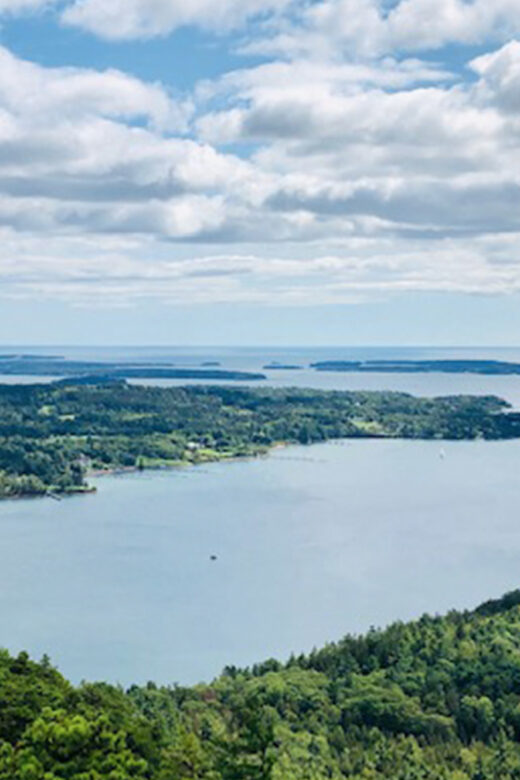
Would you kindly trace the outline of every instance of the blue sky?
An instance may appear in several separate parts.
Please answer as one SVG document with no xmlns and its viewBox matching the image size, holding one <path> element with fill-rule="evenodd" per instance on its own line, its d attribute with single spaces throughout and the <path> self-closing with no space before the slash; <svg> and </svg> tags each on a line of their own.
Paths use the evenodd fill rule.
<svg viewBox="0 0 520 780">
<path fill-rule="evenodd" d="M 379 0 L 123 0 L 0 0 L 0 330 L 3 343 L 346 344 L 519 344 L 520 333 L 520 4 L 515 0 L 401 0 L 389 4 Z"/>
</svg>

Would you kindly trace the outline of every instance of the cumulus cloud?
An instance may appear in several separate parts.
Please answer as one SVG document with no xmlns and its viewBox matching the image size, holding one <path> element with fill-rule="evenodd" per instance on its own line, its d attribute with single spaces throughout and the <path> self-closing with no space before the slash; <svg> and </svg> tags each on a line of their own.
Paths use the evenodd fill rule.
<svg viewBox="0 0 520 780">
<path fill-rule="evenodd" d="M 514 0 L 402 0 L 390 6 L 382 0 L 323 0 L 302 6 L 300 12 L 272 31 L 271 35 L 252 39 L 247 49 L 252 52 L 295 58 L 303 55 L 315 57 L 343 57 L 347 51 L 350 57 L 374 57 L 399 52 L 431 51 L 452 44 L 475 45 L 495 41 L 505 41 L 520 33 L 520 5 Z"/>
<path fill-rule="evenodd" d="M 61 18 L 65 24 L 82 28 L 103 38 L 117 40 L 140 39 L 167 35 L 179 27 L 196 26 L 209 30 L 239 29 L 252 19 L 268 20 L 265 27 L 255 27 L 248 44 L 243 47 L 245 51 L 283 57 L 344 58 L 346 51 L 349 56 L 370 57 L 407 51 L 412 52 L 437 49 L 451 43 L 478 44 L 491 40 L 503 41 L 520 33 L 520 7 L 517 0 L 426 0 L 400 0 L 390 7 L 384 0 L 321 0 L 309 3 L 304 0 L 192 0 L 188 3 L 181 0 L 101 0 L 69 0 L 62 9 Z M 51 4 L 53 0 L 2 0 L 13 9 Z"/>
<path fill-rule="evenodd" d="M 261 29 L 275 31 L 261 45 L 289 44 L 283 56 L 200 83 L 190 96 L 179 96 L 163 84 L 146 82 L 117 70 L 50 68 L 22 60 L 0 46 L 0 294 L 63 296 L 79 301 L 105 300 L 113 302 L 146 296 L 175 301 L 264 301 L 284 303 L 341 302 L 407 290 L 459 291 L 502 294 L 520 288 L 520 142 L 520 43 L 514 40 L 487 46 L 486 53 L 470 61 L 468 70 L 451 71 L 448 63 L 401 52 L 440 46 L 449 41 L 498 40 L 514 31 L 520 19 L 517 1 L 497 0 L 496 4 L 442 0 L 433 7 L 425 0 L 402 0 L 385 12 L 376 0 L 323 0 L 317 3 L 291 3 L 291 12 Z M 112 35 L 112 14 L 117 15 L 120 37 L 159 34 L 183 24 L 232 25 L 276 7 L 261 1 L 220 3 L 130 2 L 103 8 L 93 0 L 66 5 L 69 23 L 80 13 L 93 15 L 74 22 Z"/>
<path fill-rule="evenodd" d="M 147 38 L 159 35 L 165 35 L 178 27 L 194 25 L 209 29 L 225 30 L 237 27 L 252 17 L 283 9 L 292 0 L 189 0 L 109 0 L 76 0 L 65 9 L 62 16 L 65 23 L 88 30 L 104 38 L 113 39 L 126 39 Z"/>
<path fill-rule="evenodd" d="M 394 52 L 432 50 L 450 43 L 477 44 L 491 40 L 504 41 L 520 33 L 520 7 L 516 0 L 398 0 L 390 5 L 384 0 L 223 0 L 109 0 L 0 0 L 0 14 L 15 14 L 55 7 L 64 24 L 81 28 L 105 39 L 120 40 L 143 39 L 167 35 L 180 27 L 195 26 L 214 31 L 240 29 L 253 19 L 268 22 L 264 27 L 255 26 L 249 45 L 251 51 L 288 56 L 303 54 L 315 56 L 345 55 L 377 56 Z"/>
<path fill-rule="evenodd" d="M 480 97 L 500 107 L 503 111 L 514 113 L 520 112 L 520 42 L 515 40 L 510 42 L 497 51 L 492 52 L 475 59 L 470 63 L 473 70 L 481 76 L 480 89 Z"/>
<path fill-rule="evenodd" d="M 195 140 L 171 134 L 185 129 L 191 110 L 189 102 L 176 102 L 161 85 L 146 83 L 117 71 L 100 72 L 67 68 L 48 69 L 19 59 L 0 47 L 0 224 L 16 226 L 20 230 L 48 230 L 154 234 L 167 238 L 183 238 L 220 229 L 224 219 L 225 191 L 233 190 L 233 198 L 253 203 L 263 176 L 253 178 L 251 165 Z"/>
<path fill-rule="evenodd" d="M 162 129 L 183 130 L 190 111 L 190 104 L 174 102 L 161 85 L 149 84 L 116 70 L 101 72 L 89 69 L 67 68 L 47 68 L 16 58 L 4 47 L 0 47 L 0 106 L 16 115 L 31 115 L 31 121 L 39 125 L 51 122 L 58 116 L 61 121 L 81 115 L 103 116 L 131 120 L 142 119 Z"/>
</svg>

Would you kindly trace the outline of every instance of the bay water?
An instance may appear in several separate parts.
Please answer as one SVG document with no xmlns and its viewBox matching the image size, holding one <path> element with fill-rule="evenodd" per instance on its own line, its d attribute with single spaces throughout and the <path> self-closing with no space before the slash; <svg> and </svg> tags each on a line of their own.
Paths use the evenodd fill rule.
<svg viewBox="0 0 520 780">
<path fill-rule="evenodd" d="M 37 658 L 46 653 L 72 681 L 101 679 L 126 685 L 148 681 L 188 684 L 213 678 L 226 665 L 246 665 L 272 657 L 283 659 L 346 634 L 429 613 L 469 607 L 520 585 L 520 441 L 452 443 L 364 440 L 279 449 L 264 458 L 166 471 L 98 478 L 97 494 L 73 497 L 59 502 L 48 499 L 9 501 L 0 504 L 0 586 L 1 644 L 16 653 L 24 648 Z"/>
</svg>

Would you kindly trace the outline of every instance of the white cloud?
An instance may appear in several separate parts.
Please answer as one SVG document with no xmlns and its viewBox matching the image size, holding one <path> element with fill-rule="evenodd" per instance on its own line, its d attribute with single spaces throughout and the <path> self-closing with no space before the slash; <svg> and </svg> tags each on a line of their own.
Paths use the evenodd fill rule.
<svg viewBox="0 0 520 780">
<path fill-rule="evenodd" d="M 37 125 L 48 123 L 58 117 L 61 121 L 81 115 L 104 116 L 128 120 L 143 119 L 161 129 L 184 129 L 190 110 L 189 104 L 174 102 L 161 85 L 146 83 L 116 70 L 100 72 L 88 69 L 68 68 L 47 68 L 16 58 L 5 47 L 0 47 L 0 106 L 18 115 L 31 115 L 31 121 Z"/>
<path fill-rule="evenodd" d="M 436 50 L 450 43 L 463 44 L 481 44 L 491 41 L 505 41 L 520 33 L 520 6 L 516 0 L 416 0 L 401 0 L 390 7 L 382 0 L 322 0 L 318 2 L 300 6 L 300 13 L 276 27 L 270 36 L 259 36 L 249 42 L 248 51 L 287 57 L 309 56 L 322 58 L 377 57 L 385 54 Z"/>
<path fill-rule="evenodd" d="M 367 0 L 357 20 L 359 41 L 369 18 L 376 19 L 372 40 L 360 47 L 371 55 L 367 59 L 318 56 L 319 46 L 310 53 L 239 70 L 198 86 L 193 95 L 177 99 L 164 85 L 145 82 L 116 70 L 48 68 L 22 60 L 0 47 L 0 291 L 2 295 L 42 295 L 113 302 L 145 296 L 174 301 L 265 301 L 285 303 L 341 302 L 405 290 L 434 290 L 500 294 L 520 289 L 520 146 L 519 142 L 520 43 L 512 41 L 471 61 L 472 80 L 438 63 L 373 53 L 386 50 L 388 41 L 407 40 L 405 19 L 428 10 L 424 0 L 401 1 L 393 21 Z M 309 5 L 301 40 L 327 40 L 344 41 L 349 29 L 333 16 L 348 4 L 332 1 Z M 480 0 L 463 5 L 454 1 L 439 5 L 439 18 L 426 34 L 432 47 L 445 35 L 457 33 L 460 13 L 477 13 Z M 498 17 L 477 17 L 472 30 L 499 30 Z M 241 6 L 243 14 L 261 6 Z M 284 34 L 295 34 L 293 24 Z"/>
<path fill-rule="evenodd" d="M 511 41 L 499 50 L 482 56 L 473 60 L 470 67 L 481 76 L 480 97 L 493 103 L 506 112 L 520 112 L 520 41 Z"/>
<path fill-rule="evenodd" d="M 240 103 L 268 101 L 272 95 L 302 95 L 307 103 L 329 99 L 333 96 L 343 98 L 349 95 L 358 95 L 369 88 L 378 88 L 388 90 L 403 90 L 418 84 L 444 83 L 454 80 L 453 74 L 435 64 L 429 64 L 416 59 L 405 59 L 400 61 L 387 57 L 376 63 L 333 63 L 301 59 L 289 62 L 275 61 L 252 68 L 230 72 L 215 82 L 201 82 L 197 89 L 198 101 L 207 101 L 218 97 L 220 101 Z"/>
<path fill-rule="evenodd" d="M 64 24 L 81 28 L 105 39 L 118 40 L 143 39 L 167 35 L 180 27 L 194 26 L 213 31 L 240 29 L 253 19 L 267 24 L 255 24 L 248 50 L 290 57 L 303 55 L 321 58 L 347 58 L 438 49 L 449 43 L 479 44 L 491 41 L 504 42 L 520 33 L 520 6 L 516 0 L 398 0 L 390 5 L 386 0 L 206 0 L 64 0 L 0 0 L 0 14 L 11 15 L 54 8 Z"/>
<path fill-rule="evenodd" d="M 148 84 L 116 71 L 99 72 L 66 68 L 49 69 L 20 60 L 0 47 L 0 224 L 14 225 L 20 230 L 150 233 L 167 238 L 184 238 L 220 229 L 224 221 L 225 192 L 233 190 L 232 200 L 254 201 L 262 187 L 262 176 L 254 177 L 251 165 L 197 141 L 169 135 L 173 129 L 185 129 L 191 109 L 190 103 L 176 103 L 160 85 Z"/>
<path fill-rule="evenodd" d="M 209 29 L 226 30 L 240 25 L 250 18 L 268 12 L 281 11 L 292 0 L 188 0 L 109 0 L 76 0 L 63 11 L 63 21 L 67 24 L 84 28 L 104 38 L 113 39 L 134 39 L 165 35 L 177 28 L 189 25 L 194 25 Z"/>
<path fill-rule="evenodd" d="M 45 242 L 31 236 L 21 241 L 10 229 L 0 229 L 0 287 L 2 296 L 64 298 L 83 304 L 116 304 L 146 298 L 173 303 L 250 302 L 286 305 L 308 305 L 360 301 L 389 294 L 410 291 L 464 292 L 501 295 L 520 291 L 519 233 L 508 235 L 487 235 L 471 240 L 445 239 L 432 246 L 431 242 L 418 239 L 401 246 L 385 238 L 350 239 L 336 254 L 309 253 L 292 248 L 292 252 L 263 254 L 232 250 L 216 254 L 184 253 L 173 259 L 156 242 L 143 238 L 97 238 L 95 243 L 87 239 L 67 237 Z M 17 255 L 16 262 L 12 258 L 13 249 Z"/>
<path fill-rule="evenodd" d="M 470 3 L 465 0 L 402 0 L 385 20 L 385 33 L 391 45 L 411 49 L 437 48 L 451 42 L 479 43 L 493 37 L 499 38 L 505 35 L 514 34 L 520 30 L 520 8 L 514 0 L 495 0 L 491 3 L 487 0 L 474 0 Z"/>
</svg>

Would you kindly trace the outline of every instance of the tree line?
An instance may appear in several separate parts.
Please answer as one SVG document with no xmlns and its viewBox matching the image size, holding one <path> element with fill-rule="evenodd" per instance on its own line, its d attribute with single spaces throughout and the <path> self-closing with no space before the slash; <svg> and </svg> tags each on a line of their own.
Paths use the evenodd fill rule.
<svg viewBox="0 0 520 780">
<path fill-rule="evenodd" d="M 309 654 L 292 657 L 286 662 L 270 660 L 247 669 L 227 668 L 213 683 L 187 687 L 133 686 L 126 691 L 105 683 L 86 683 L 74 688 L 52 666 L 46 657 L 36 664 L 24 652 L 15 657 L 0 651 L 0 780 L 323 780 L 517 780 L 520 774 L 520 590 L 470 612 L 452 612 L 444 617 L 425 616 L 411 623 L 396 623 L 384 630 L 372 630 L 360 637 L 351 636 Z"/>
</svg>

